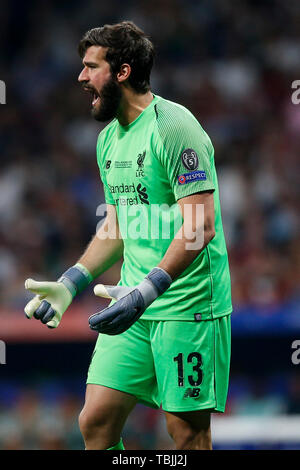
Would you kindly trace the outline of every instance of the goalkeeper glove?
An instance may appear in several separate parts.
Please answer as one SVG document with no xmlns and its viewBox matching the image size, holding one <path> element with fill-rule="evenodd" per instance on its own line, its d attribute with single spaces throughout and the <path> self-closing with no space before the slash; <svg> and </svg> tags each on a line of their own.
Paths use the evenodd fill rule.
<svg viewBox="0 0 300 470">
<path fill-rule="evenodd" d="M 135 287 L 117 286 L 105 286 L 101 284 L 96 285 L 93 292 L 98 296 L 117 300 L 117 302 L 101 311 L 96 313 L 89 317 L 89 324 L 91 329 L 109 335 L 116 335 L 124 332 L 141 316 L 146 309 L 154 300 L 168 289 L 172 281 L 168 273 L 161 268 L 156 267 L 150 272 L 140 284 Z"/>
<path fill-rule="evenodd" d="M 70 268 L 55 282 L 39 282 L 29 278 L 25 282 L 25 289 L 29 290 L 35 294 L 35 297 L 28 302 L 24 309 L 26 317 L 30 319 L 33 317 L 39 320 L 50 328 L 56 328 L 59 324 L 63 314 L 69 306 L 75 296 L 84 290 L 93 279 L 92 275 L 89 272 L 84 266 L 79 263 Z"/>
</svg>

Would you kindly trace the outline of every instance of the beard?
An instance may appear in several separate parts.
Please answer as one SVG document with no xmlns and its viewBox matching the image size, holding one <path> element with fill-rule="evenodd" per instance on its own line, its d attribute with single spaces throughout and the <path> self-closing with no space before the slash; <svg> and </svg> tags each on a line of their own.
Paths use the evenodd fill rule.
<svg viewBox="0 0 300 470">
<path fill-rule="evenodd" d="M 102 122 L 110 120 L 116 117 L 122 96 L 121 89 L 119 85 L 112 76 L 108 81 L 102 88 L 101 92 L 99 94 L 100 102 L 98 106 L 96 105 L 93 107 L 91 113 L 95 120 Z"/>
</svg>

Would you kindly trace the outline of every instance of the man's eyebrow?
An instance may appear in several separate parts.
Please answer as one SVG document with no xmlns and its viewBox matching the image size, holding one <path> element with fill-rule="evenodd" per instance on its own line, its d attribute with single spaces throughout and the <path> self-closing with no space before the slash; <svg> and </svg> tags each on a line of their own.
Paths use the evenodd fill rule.
<svg viewBox="0 0 300 470">
<path fill-rule="evenodd" d="M 98 63 L 92 62 L 87 62 L 83 60 L 83 62 L 82 60 L 83 65 L 88 66 L 98 66 Z"/>
</svg>

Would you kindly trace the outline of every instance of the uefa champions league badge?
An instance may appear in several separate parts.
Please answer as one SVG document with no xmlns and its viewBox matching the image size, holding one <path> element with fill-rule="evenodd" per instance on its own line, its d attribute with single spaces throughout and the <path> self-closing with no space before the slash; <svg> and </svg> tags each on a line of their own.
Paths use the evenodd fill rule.
<svg viewBox="0 0 300 470">
<path fill-rule="evenodd" d="M 196 152 L 195 151 L 195 150 L 188 148 L 183 151 L 181 155 L 181 159 L 184 167 L 188 170 L 193 171 L 197 169 L 199 164 L 199 160 Z"/>
</svg>

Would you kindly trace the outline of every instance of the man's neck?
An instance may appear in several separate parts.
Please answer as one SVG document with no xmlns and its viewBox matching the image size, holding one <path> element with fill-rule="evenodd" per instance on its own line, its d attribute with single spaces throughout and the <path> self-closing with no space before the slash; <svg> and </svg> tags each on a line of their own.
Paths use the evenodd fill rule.
<svg viewBox="0 0 300 470">
<path fill-rule="evenodd" d="M 133 122 L 153 100 L 153 96 L 151 91 L 149 91 L 144 94 L 138 94 L 134 92 L 129 88 L 124 89 L 122 98 L 118 113 L 117 114 L 117 118 L 119 122 L 122 126 L 126 126 Z"/>
</svg>

